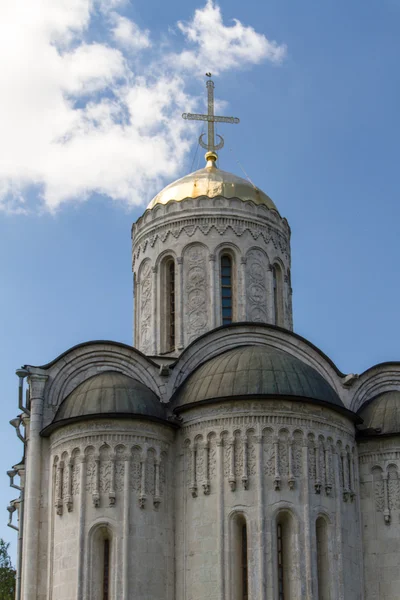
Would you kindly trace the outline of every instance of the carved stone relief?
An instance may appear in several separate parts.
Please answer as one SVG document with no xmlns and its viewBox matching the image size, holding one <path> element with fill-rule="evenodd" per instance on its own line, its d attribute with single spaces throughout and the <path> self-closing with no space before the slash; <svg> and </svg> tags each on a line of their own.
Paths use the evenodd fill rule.
<svg viewBox="0 0 400 600">
<path fill-rule="evenodd" d="M 267 311 L 267 286 L 266 275 L 268 267 L 268 261 L 266 255 L 261 250 L 253 249 L 247 253 L 246 268 L 246 317 L 248 321 L 259 322 L 268 322 Z"/>
<path fill-rule="evenodd" d="M 140 348 L 142 352 L 146 354 L 151 352 L 151 346 L 152 332 L 151 327 L 152 305 L 152 271 L 150 261 L 148 260 L 141 266 L 140 281 Z"/>
<path fill-rule="evenodd" d="M 70 459 L 67 451 L 62 454 L 64 460 L 60 460 L 58 456 L 55 457 L 53 471 L 55 491 L 55 497 L 54 504 L 58 515 L 62 515 L 64 504 L 70 512 L 74 509 L 73 497 L 81 494 L 81 471 L 82 467 L 79 456 L 81 451 L 85 462 L 86 472 L 84 490 L 90 498 L 94 507 L 107 506 L 114 506 L 124 492 L 125 480 L 125 469 L 130 465 L 129 482 L 130 488 L 134 490 L 140 498 L 148 496 L 153 496 L 153 508 L 158 509 L 164 493 L 166 480 L 166 464 L 167 456 L 164 444 L 155 448 L 151 448 L 145 453 L 141 447 L 133 446 L 132 450 L 119 443 L 114 447 L 99 441 L 80 450 L 76 446 L 75 440 L 75 448 Z"/>
<path fill-rule="evenodd" d="M 186 329 L 189 343 L 208 330 L 208 306 L 209 302 L 208 293 L 208 279 L 206 250 L 203 246 L 195 244 L 186 251 L 184 256 L 185 278 L 184 292 L 185 298 L 185 311 Z"/>
</svg>

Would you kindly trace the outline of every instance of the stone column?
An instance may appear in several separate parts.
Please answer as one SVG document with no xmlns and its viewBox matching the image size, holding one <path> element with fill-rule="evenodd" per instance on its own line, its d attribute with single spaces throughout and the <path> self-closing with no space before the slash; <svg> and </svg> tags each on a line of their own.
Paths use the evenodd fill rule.
<svg viewBox="0 0 400 600">
<path fill-rule="evenodd" d="M 214 329 L 216 327 L 217 319 L 216 312 L 218 307 L 220 306 L 221 300 L 216 298 L 215 271 L 215 267 L 216 259 L 215 254 L 209 254 L 210 272 L 210 295 L 211 317 L 211 325 L 210 329 Z M 219 326 L 222 323 L 218 323 Z"/>
<path fill-rule="evenodd" d="M 42 441 L 40 434 L 42 426 L 45 384 L 48 378 L 46 374 L 37 372 L 29 374 L 30 398 L 30 414 L 29 435 L 26 454 L 26 469 L 27 479 L 25 491 L 25 532 L 23 544 L 23 600 L 34 600 L 37 596 L 38 568 L 38 551 L 40 512 L 41 477 L 42 461 Z"/>
<path fill-rule="evenodd" d="M 182 256 L 177 258 L 178 270 L 178 278 L 177 295 L 176 302 L 179 298 L 179 308 L 178 325 L 179 329 L 178 338 L 178 350 L 182 350 L 184 347 L 184 300 L 183 277 L 183 260 Z"/>
</svg>

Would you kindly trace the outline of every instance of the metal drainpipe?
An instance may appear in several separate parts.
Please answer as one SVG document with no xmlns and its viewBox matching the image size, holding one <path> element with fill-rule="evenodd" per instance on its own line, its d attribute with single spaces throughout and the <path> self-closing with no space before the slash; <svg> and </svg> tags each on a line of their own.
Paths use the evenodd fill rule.
<svg viewBox="0 0 400 600">
<path fill-rule="evenodd" d="M 22 561 L 23 542 L 24 520 L 24 496 L 25 472 L 22 478 L 20 478 L 21 487 L 20 500 L 19 523 L 18 533 L 17 560 L 16 596 L 16 600 L 21 600 Z M 28 417 L 30 416 L 30 412 L 24 404 L 23 399 L 24 379 L 29 373 L 27 369 L 21 368 L 22 369 L 17 369 L 16 374 L 19 378 L 18 403 L 19 409 Z M 26 435 L 24 433 L 24 455 L 23 460 L 25 465 Z"/>
</svg>

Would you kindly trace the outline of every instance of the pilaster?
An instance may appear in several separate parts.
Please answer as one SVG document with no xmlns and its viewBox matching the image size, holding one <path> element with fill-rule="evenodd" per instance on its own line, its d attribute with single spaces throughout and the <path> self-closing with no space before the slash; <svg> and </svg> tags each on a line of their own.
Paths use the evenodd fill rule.
<svg viewBox="0 0 400 600">
<path fill-rule="evenodd" d="M 27 443 L 26 458 L 27 465 L 26 469 L 25 508 L 25 532 L 23 560 L 23 600 L 33 600 L 37 595 L 38 569 L 39 516 L 41 486 L 42 450 L 42 440 L 40 436 L 42 425 L 45 386 L 48 376 L 42 372 L 30 373 L 28 378 L 30 390 L 30 413 L 29 436 Z"/>
</svg>

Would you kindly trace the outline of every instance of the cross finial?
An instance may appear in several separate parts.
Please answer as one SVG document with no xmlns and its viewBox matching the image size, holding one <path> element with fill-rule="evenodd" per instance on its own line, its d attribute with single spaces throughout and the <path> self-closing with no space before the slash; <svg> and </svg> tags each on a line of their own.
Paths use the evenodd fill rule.
<svg viewBox="0 0 400 600">
<path fill-rule="evenodd" d="M 207 143 L 203 142 L 204 133 L 200 135 L 199 142 L 200 146 L 207 150 L 206 156 L 206 160 L 216 161 L 217 157 L 216 151 L 220 149 L 224 146 L 224 142 L 223 137 L 217 134 L 219 140 L 216 144 L 214 123 L 219 122 L 235 124 L 239 123 L 239 119 L 234 117 L 223 117 L 214 115 L 214 83 L 211 79 L 211 73 L 205 73 L 208 78 L 206 83 L 208 98 L 208 110 L 207 114 L 182 113 L 182 117 L 187 120 L 193 120 L 204 121 L 208 123 L 208 128 Z"/>
</svg>

